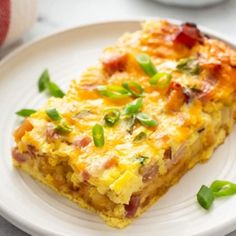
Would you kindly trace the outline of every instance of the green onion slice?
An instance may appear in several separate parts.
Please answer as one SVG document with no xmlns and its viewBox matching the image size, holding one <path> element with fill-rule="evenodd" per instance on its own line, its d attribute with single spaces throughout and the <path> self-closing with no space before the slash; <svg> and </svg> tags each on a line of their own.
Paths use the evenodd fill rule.
<svg viewBox="0 0 236 236">
<path fill-rule="evenodd" d="M 152 62 L 150 57 L 146 54 L 139 54 L 136 56 L 136 60 L 140 66 L 147 75 L 151 77 L 157 73 L 157 71 L 153 63 Z"/>
<path fill-rule="evenodd" d="M 137 120 L 139 120 L 141 124 L 146 125 L 144 126 L 152 127 L 157 126 L 157 121 L 152 119 L 151 116 L 145 113 L 138 113 L 136 116 Z"/>
<path fill-rule="evenodd" d="M 126 89 L 116 85 L 101 85 L 96 87 L 98 88 L 97 89 L 101 95 L 108 97 L 112 99 L 122 99 L 127 97 L 130 96 L 129 90 L 128 92 Z"/>
<path fill-rule="evenodd" d="M 214 200 L 214 195 L 212 190 L 206 186 L 204 185 L 202 185 L 198 193 L 197 194 L 197 199 L 199 203 L 203 208 L 208 209 L 210 208 Z"/>
<path fill-rule="evenodd" d="M 180 71 L 184 72 L 191 75 L 198 75 L 200 73 L 201 69 L 199 64 L 196 58 L 192 57 L 188 57 L 190 58 L 184 58 L 180 60 L 179 61 L 176 66 L 176 69 Z"/>
<path fill-rule="evenodd" d="M 133 140 L 134 142 L 138 142 L 142 140 L 146 139 L 147 135 L 146 133 L 142 131 L 142 132 L 139 133 L 139 134 L 135 136 Z"/>
<path fill-rule="evenodd" d="M 98 124 L 97 124 L 95 125 L 94 125 L 92 129 L 92 133 L 94 144 L 97 147 L 103 147 L 104 145 L 104 131 L 102 126 Z"/>
<path fill-rule="evenodd" d="M 130 82 L 125 82 L 122 84 L 123 88 L 124 88 L 128 91 L 135 97 L 142 97 L 144 92 L 144 90 L 141 85 L 140 85 L 134 81 L 128 81 Z"/>
<path fill-rule="evenodd" d="M 128 115 L 133 115 L 137 113 L 138 113 L 142 106 L 143 102 L 142 98 L 139 98 L 130 103 L 126 105 L 124 110 L 124 114 L 130 116 Z"/>
<path fill-rule="evenodd" d="M 59 87 L 56 83 L 52 82 L 50 82 L 47 84 L 47 88 L 50 95 L 52 96 L 61 98 L 64 97 L 65 94 L 64 93 Z"/>
<path fill-rule="evenodd" d="M 54 108 L 50 108 L 52 109 L 48 109 L 47 108 L 46 113 L 50 119 L 55 120 L 53 121 L 58 121 L 62 119 L 60 115 L 56 109 Z"/>
<path fill-rule="evenodd" d="M 38 88 L 39 92 L 41 92 L 47 89 L 47 86 L 50 81 L 50 76 L 48 70 L 49 69 L 45 69 L 40 76 L 38 82 Z"/>
<path fill-rule="evenodd" d="M 106 113 L 104 117 L 105 122 L 108 126 L 112 127 L 113 126 L 119 121 L 120 115 L 120 111 L 117 109 L 109 109 Z"/>
<path fill-rule="evenodd" d="M 132 134 L 136 119 L 135 115 L 130 115 L 132 116 L 128 117 L 127 122 L 127 132 L 131 134 Z"/>
<path fill-rule="evenodd" d="M 54 130 L 55 130 L 56 133 L 64 135 L 69 134 L 72 130 L 73 129 L 66 124 L 67 123 L 62 122 L 62 123 L 56 126 Z"/>
<path fill-rule="evenodd" d="M 172 77 L 172 75 L 167 73 L 159 73 L 155 74 L 149 81 L 151 85 L 157 86 L 157 87 L 162 89 L 168 87 L 171 81 Z"/>
<path fill-rule="evenodd" d="M 211 184 L 210 189 L 212 190 L 215 197 L 219 197 L 230 196 L 236 194 L 236 184 L 232 183 L 233 182 L 217 180 L 215 181 Z"/>
<path fill-rule="evenodd" d="M 59 87 L 58 85 L 50 80 L 50 77 L 48 69 L 45 69 L 41 75 L 38 81 L 38 88 L 40 92 L 45 91 L 43 90 L 48 90 L 48 91 L 51 96 L 63 98 L 65 94 L 64 93 Z"/>
<path fill-rule="evenodd" d="M 27 117 L 36 112 L 36 110 L 32 109 L 22 109 L 20 110 L 15 113 L 19 116 L 23 117 Z"/>
</svg>

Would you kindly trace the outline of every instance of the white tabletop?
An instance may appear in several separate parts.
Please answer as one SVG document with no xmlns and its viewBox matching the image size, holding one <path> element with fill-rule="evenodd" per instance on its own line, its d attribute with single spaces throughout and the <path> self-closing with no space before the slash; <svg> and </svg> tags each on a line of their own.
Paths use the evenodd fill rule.
<svg viewBox="0 0 236 236">
<path fill-rule="evenodd" d="M 3 53 L 0 56 L 6 55 L 12 50 L 20 45 L 47 34 L 51 33 L 60 29 L 76 25 L 93 22 L 114 19 L 118 19 L 144 17 L 172 18 L 195 23 L 208 27 L 225 35 L 236 41 L 236 0 L 227 0 L 221 4 L 210 7 L 198 9 L 186 9 L 162 5 L 150 0 L 70 0 L 38 0 L 38 17 L 37 21 L 31 30 L 23 38 L 23 39 Z M 2 218 L 0 216 L 0 236 L 11 235 L 27 235 L 15 227 Z M 236 236 L 236 231 L 229 235 L 232 236 Z"/>
</svg>

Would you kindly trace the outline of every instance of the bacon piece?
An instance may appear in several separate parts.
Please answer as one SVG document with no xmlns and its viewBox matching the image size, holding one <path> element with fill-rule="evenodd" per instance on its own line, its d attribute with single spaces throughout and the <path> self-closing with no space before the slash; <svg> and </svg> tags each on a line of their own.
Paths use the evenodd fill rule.
<svg viewBox="0 0 236 236">
<path fill-rule="evenodd" d="M 91 139 L 91 138 L 87 136 L 83 136 L 85 137 L 82 137 L 76 140 L 73 144 L 75 146 L 79 148 L 84 148 L 90 144 L 92 140 Z"/>
<path fill-rule="evenodd" d="M 198 43 L 203 43 L 203 36 L 199 29 L 197 28 L 196 24 L 192 23 L 185 23 L 183 24 L 182 24 L 179 31 L 176 35 L 174 39 L 174 42 L 177 43 L 182 44 L 191 49 L 193 47 Z"/>
<path fill-rule="evenodd" d="M 140 204 L 140 196 L 138 195 L 132 195 L 130 199 L 129 204 L 125 204 L 124 207 L 125 207 L 126 215 L 127 218 L 132 218 L 135 214 Z"/>
<path fill-rule="evenodd" d="M 189 88 L 184 88 L 183 90 L 184 96 L 185 94 L 186 101 L 184 102 L 189 103 L 190 103 L 190 102 L 194 97 L 192 90 L 188 89 Z"/>
<path fill-rule="evenodd" d="M 26 161 L 30 158 L 30 155 L 27 153 L 22 153 L 16 148 L 15 147 L 12 151 L 12 156 L 17 162 L 22 163 Z"/>
<path fill-rule="evenodd" d="M 102 64 L 105 71 L 110 75 L 114 74 L 114 73 L 119 71 L 121 72 L 125 70 L 127 62 L 127 54 L 121 53 L 105 53 L 103 57 L 101 59 Z"/>
<path fill-rule="evenodd" d="M 33 126 L 28 119 L 25 119 L 21 125 L 14 133 L 15 140 L 16 142 L 20 141 L 22 137 L 23 137 L 25 133 L 31 131 L 33 128 Z"/>
<path fill-rule="evenodd" d="M 169 88 L 169 94 L 166 106 L 166 110 L 169 112 L 178 112 L 182 106 L 185 102 L 189 102 L 189 95 L 185 93 L 183 88 L 179 83 L 173 82 L 172 82 Z"/>
<path fill-rule="evenodd" d="M 213 77 L 219 76 L 217 75 L 221 72 L 222 66 L 223 65 L 219 62 L 215 63 L 206 63 L 203 65 L 202 66 L 209 71 L 209 74 L 215 76 Z"/>
<path fill-rule="evenodd" d="M 151 180 L 155 177 L 158 172 L 158 167 L 156 163 L 153 164 L 153 165 L 145 167 L 142 169 L 141 173 L 143 177 L 142 178 L 143 182 L 145 183 Z"/>
</svg>

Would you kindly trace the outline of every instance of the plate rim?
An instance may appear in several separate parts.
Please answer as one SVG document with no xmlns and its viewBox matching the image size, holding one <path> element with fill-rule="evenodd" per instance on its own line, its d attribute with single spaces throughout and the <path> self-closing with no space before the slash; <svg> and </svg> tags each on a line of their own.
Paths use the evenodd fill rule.
<svg viewBox="0 0 236 236">
<path fill-rule="evenodd" d="M 52 37 L 59 36 L 77 30 L 84 28 L 110 24 L 129 23 L 135 23 L 139 24 L 144 21 L 149 20 L 166 20 L 172 23 L 179 24 L 183 23 L 185 21 L 170 18 L 148 17 L 130 17 L 120 19 L 118 18 L 106 20 L 94 20 L 89 22 L 61 28 L 59 30 L 55 30 L 50 33 L 36 38 L 20 46 L 5 56 L 0 60 L 0 69 L 6 64 L 13 58 L 21 54 L 24 50 L 28 48 L 51 38 Z M 27 233 L 35 235 L 58 235 L 58 234 L 37 224 L 20 217 L 15 214 L 13 210 L 4 204 L 0 198 L 0 215 L 8 221 L 22 230 Z M 236 220 L 236 215 L 226 222 L 223 221 L 215 226 L 207 229 L 203 232 L 200 232 L 200 234 L 206 234 L 206 235 L 214 233 L 229 233 L 236 229 L 236 226 L 233 225 Z M 219 39 L 234 48 L 236 48 L 236 43 L 223 33 L 216 31 L 202 25 L 198 25 L 198 28 L 204 33 L 211 36 L 211 37 Z"/>
</svg>

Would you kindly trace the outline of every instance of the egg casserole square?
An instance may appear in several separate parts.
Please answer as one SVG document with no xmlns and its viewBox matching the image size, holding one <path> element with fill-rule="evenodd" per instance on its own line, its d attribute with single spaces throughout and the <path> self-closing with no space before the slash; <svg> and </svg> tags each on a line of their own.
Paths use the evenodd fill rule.
<svg viewBox="0 0 236 236">
<path fill-rule="evenodd" d="M 101 216 L 108 225 L 123 229 L 155 202 L 190 169 L 198 163 L 206 161 L 210 158 L 215 148 L 223 142 L 232 129 L 235 120 L 236 56 L 234 49 L 222 42 L 205 35 L 192 23 L 177 25 L 164 20 L 142 22 L 140 31 L 124 34 L 116 44 L 105 49 L 97 65 L 87 69 L 78 80 L 73 80 L 65 96 L 61 98 L 51 97 L 44 106 L 24 120 L 14 133 L 16 145 L 11 152 L 14 165 L 69 199 Z"/>
</svg>

